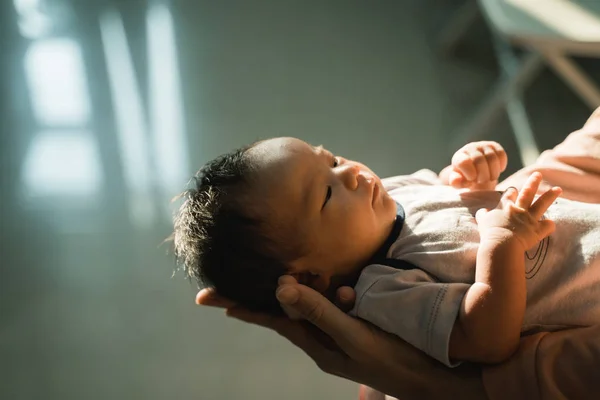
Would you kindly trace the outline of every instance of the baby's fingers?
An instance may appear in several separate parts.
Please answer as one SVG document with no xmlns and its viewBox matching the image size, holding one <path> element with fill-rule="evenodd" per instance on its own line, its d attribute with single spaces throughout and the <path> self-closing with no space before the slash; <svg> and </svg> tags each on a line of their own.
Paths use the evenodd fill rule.
<svg viewBox="0 0 600 400">
<path fill-rule="evenodd" d="M 489 180 L 492 181 L 498 180 L 499 177 L 506 167 L 504 160 L 502 160 L 500 152 L 501 146 L 499 151 L 495 148 L 494 143 L 490 143 L 482 148 L 481 150 L 484 154 L 487 161 L 489 172 Z"/>
<path fill-rule="evenodd" d="M 486 153 L 486 148 L 477 148 L 470 152 L 470 157 L 475 167 L 476 171 L 476 177 L 474 180 L 478 183 L 483 183 L 488 182 L 493 179 L 491 179 L 491 172 L 490 168 L 494 161 L 487 158 L 490 157 L 495 157 L 494 151 Z"/>
<path fill-rule="evenodd" d="M 478 176 L 478 172 L 474 161 L 469 153 L 464 150 L 456 152 L 452 159 L 452 163 L 453 169 L 461 175 L 467 181 L 475 181 Z"/>
<path fill-rule="evenodd" d="M 495 142 L 482 141 L 467 144 L 454 154 L 452 161 L 452 165 L 456 171 L 460 172 L 467 181 L 481 184 L 497 180 L 500 174 L 505 170 L 507 162 L 506 154 L 502 146 Z"/>
<path fill-rule="evenodd" d="M 562 189 L 559 187 L 554 187 L 549 190 L 545 192 L 540 196 L 538 198 L 531 207 L 530 210 L 531 215 L 537 220 L 541 219 L 543 215 L 547 210 L 560 195 L 562 193 Z"/>
<path fill-rule="evenodd" d="M 509 187 L 504 191 L 496 208 L 499 209 L 505 209 L 510 206 L 514 204 L 517 198 L 518 194 L 518 190 L 514 187 Z"/>
<path fill-rule="evenodd" d="M 449 181 L 450 186 L 451 186 L 458 189 L 468 186 L 468 183 L 465 177 L 459 172 L 453 169 L 450 173 L 448 181 Z"/>
<path fill-rule="evenodd" d="M 499 170 L 498 176 L 495 177 L 495 179 L 498 179 L 500 174 L 506 170 L 508 162 L 507 155 L 505 151 L 499 143 L 493 142 L 490 145 L 493 149 L 495 153 L 496 153 Z"/>
<path fill-rule="evenodd" d="M 517 206 L 523 209 L 529 209 L 537 192 L 539 186 L 542 181 L 542 175 L 538 172 L 533 172 L 529 177 L 520 191 L 516 201 Z"/>
</svg>

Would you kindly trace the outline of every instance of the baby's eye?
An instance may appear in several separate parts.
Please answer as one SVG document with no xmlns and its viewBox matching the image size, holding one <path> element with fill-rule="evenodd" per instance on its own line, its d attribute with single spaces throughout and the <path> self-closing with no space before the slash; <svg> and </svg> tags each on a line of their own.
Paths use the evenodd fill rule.
<svg viewBox="0 0 600 400">
<path fill-rule="evenodd" d="M 333 168 L 337 167 L 339 164 L 339 162 L 338 157 L 334 157 L 333 160 Z"/>
<path fill-rule="evenodd" d="M 332 190 L 331 186 L 328 186 L 327 189 L 326 195 L 322 208 L 323 209 L 329 200 L 331 196 L 332 192 Z"/>
</svg>

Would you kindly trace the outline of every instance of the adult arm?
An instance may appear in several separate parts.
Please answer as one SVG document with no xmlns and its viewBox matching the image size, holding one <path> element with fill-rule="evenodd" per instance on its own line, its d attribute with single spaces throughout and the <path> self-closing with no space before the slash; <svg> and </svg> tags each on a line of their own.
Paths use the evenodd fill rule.
<svg viewBox="0 0 600 400">
<path fill-rule="evenodd" d="M 277 296 L 285 309 L 293 312 L 305 319 L 304 321 L 264 315 L 233 307 L 228 308 L 228 315 L 250 323 L 261 325 L 277 332 L 302 349 L 324 371 L 371 387 L 402 399 L 436 399 L 443 398 L 486 399 L 481 378 L 480 369 L 469 365 L 465 365 L 454 369 L 449 369 L 395 336 L 387 333 L 364 321 L 350 317 L 320 294 L 308 287 L 295 283 L 285 283 L 278 288 Z M 233 306 L 230 304 L 215 304 L 210 291 L 201 291 L 197 300 L 200 304 Z M 332 340 L 324 342 L 321 332 Z"/>
<path fill-rule="evenodd" d="M 595 399 L 600 391 L 600 324 L 594 326 L 533 335 L 522 338 L 518 351 L 506 362 L 496 366 L 483 368 L 483 380 L 490 399 L 502 399 L 506 398 L 521 399 Z M 543 190 L 550 186 L 561 186 L 564 198 L 592 203 L 600 203 L 600 108 L 598 108 L 587 121 L 583 128 L 572 133 L 561 143 L 551 150 L 545 151 L 535 163 L 518 171 L 499 185 L 499 190 L 512 186 L 519 188 L 533 171 L 541 172 L 548 184 Z"/>
<path fill-rule="evenodd" d="M 507 399 L 505 398 L 535 400 L 550 399 L 554 400 L 569 399 L 596 399 L 600 390 L 600 325 L 590 327 L 571 329 L 550 333 L 546 332 L 522 338 L 518 351 L 505 363 L 483 369 L 483 380 L 490 399 Z"/>
</svg>

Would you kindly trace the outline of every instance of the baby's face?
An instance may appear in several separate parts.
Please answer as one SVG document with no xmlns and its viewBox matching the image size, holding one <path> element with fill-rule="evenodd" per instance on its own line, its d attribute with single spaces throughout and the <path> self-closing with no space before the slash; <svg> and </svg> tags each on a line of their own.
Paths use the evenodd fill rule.
<svg viewBox="0 0 600 400">
<path fill-rule="evenodd" d="M 391 230 L 396 216 L 396 206 L 394 200 L 385 191 L 379 178 L 366 165 L 334 155 L 320 146 L 314 147 L 298 139 L 290 138 L 277 138 L 261 142 L 251 149 L 249 154 L 258 161 L 258 177 L 255 188 L 269 211 L 270 223 L 282 227 L 284 240 L 302 240 L 308 245 L 309 253 L 292 263 L 292 272 L 301 275 L 307 273 L 321 277 L 327 281 L 333 276 L 343 276 L 355 272 L 367 262 L 384 242 Z"/>
</svg>

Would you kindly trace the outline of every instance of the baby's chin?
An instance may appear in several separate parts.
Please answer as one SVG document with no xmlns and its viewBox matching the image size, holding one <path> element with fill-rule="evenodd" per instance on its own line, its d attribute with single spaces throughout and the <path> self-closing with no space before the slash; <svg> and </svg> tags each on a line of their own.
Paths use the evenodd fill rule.
<svg viewBox="0 0 600 400">
<path fill-rule="evenodd" d="M 386 229 L 396 220 L 397 214 L 397 208 L 396 201 L 390 196 L 388 192 L 384 192 L 383 195 L 382 202 L 385 208 L 385 220 L 384 224 Z"/>
</svg>

